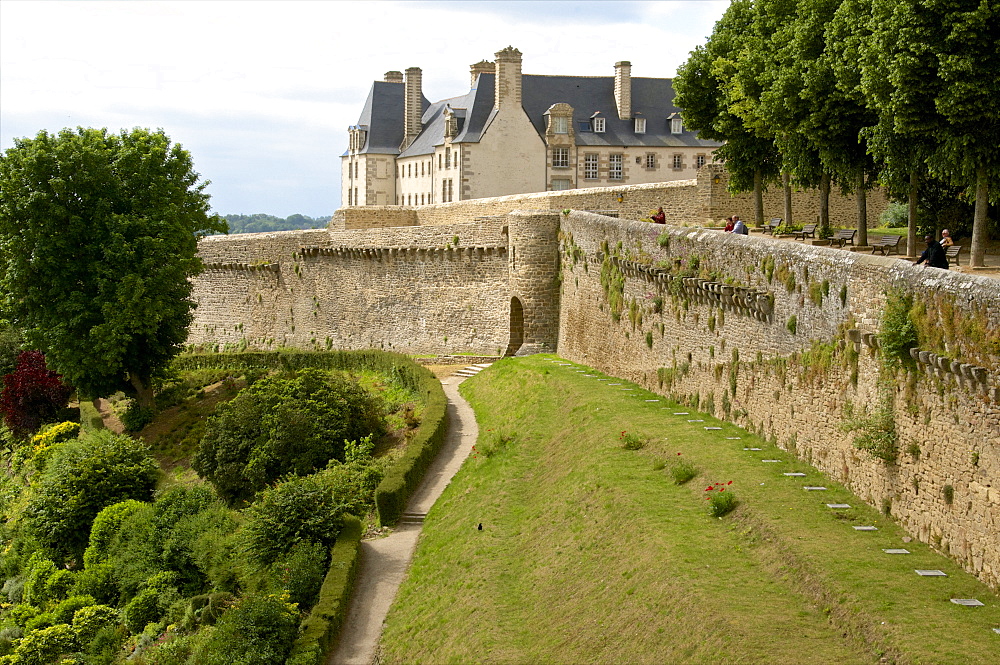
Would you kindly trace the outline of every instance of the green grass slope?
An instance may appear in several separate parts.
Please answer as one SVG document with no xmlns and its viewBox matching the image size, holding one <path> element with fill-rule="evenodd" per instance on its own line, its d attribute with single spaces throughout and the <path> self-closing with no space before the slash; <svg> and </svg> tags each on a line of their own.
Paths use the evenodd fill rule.
<svg viewBox="0 0 1000 665">
<path fill-rule="evenodd" d="M 477 413 L 481 435 L 475 450 L 427 518 L 409 574 L 389 614 L 380 646 L 382 664 L 557 663 L 797 663 L 949 663 L 992 662 L 1000 648 L 1000 601 L 987 588 L 944 557 L 915 542 L 903 543 L 903 530 L 803 462 L 736 427 L 692 412 L 635 386 L 547 356 L 503 360 L 461 386 Z M 737 510 L 722 518 L 709 517 L 706 488 L 718 482 L 738 498 Z M 694 464 L 701 473 L 685 485 L 674 485 L 669 470 L 679 459 Z M 650 438 L 641 450 L 624 450 L 621 432 Z M 969 608 L 950 603 L 950 598 L 979 598 L 986 607 Z M 948 577 L 920 578 L 914 569 L 941 569 Z M 889 555 L 882 549 L 907 547 L 911 555 Z M 850 503 L 853 508 L 833 511 L 826 503 Z M 878 531 L 858 532 L 856 525 L 875 525 Z M 827 491 L 805 491 L 803 486 L 827 486 Z M 804 472 L 806 477 L 784 477 L 785 472 Z"/>
</svg>

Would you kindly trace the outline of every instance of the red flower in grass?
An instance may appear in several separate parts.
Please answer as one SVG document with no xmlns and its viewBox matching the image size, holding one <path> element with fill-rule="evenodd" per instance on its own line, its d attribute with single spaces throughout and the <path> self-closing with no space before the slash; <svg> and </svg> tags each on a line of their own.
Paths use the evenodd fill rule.
<svg viewBox="0 0 1000 665">
<path fill-rule="evenodd" d="M 731 485 L 733 481 L 729 481 L 727 484 L 727 485 Z"/>
</svg>

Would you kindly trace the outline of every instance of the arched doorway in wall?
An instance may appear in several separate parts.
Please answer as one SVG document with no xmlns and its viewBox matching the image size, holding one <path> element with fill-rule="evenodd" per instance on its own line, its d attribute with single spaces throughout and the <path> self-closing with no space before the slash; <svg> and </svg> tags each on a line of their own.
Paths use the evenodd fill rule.
<svg viewBox="0 0 1000 665">
<path fill-rule="evenodd" d="M 519 299 L 516 296 L 511 298 L 510 305 L 510 335 L 508 347 L 504 354 L 506 356 L 512 356 L 519 350 L 523 343 L 524 335 L 523 308 Z"/>
</svg>

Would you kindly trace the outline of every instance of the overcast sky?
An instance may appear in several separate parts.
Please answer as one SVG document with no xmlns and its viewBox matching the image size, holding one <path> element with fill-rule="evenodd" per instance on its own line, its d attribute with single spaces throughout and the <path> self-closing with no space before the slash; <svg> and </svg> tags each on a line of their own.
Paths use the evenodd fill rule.
<svg viewBox="0 0 1000 665">
<path fill-rule="evenodd" d="M 524 74 L 612 76 L 614 61 L 631 60 L 633 77 L 672 77 L 694 47 L 704 42 L 729 1 L 594 2 L 350 1 L 137 1 L 125 2 L 2 0 L 0 4 L 0 151 L 12 147 L 14 139 L 65 127 L 160 128 L 192 153 L 197 171 L 209 181 L 213 208 L 220 213 L 328 216 L 340 205 L 340 156 L 346 148 L 348 126 L 356 123 L 371 84 L 389 70 L 423 69 L 423 93 L 431 102 L 465 93 L 469 86 L 469 66 L 512 44 L 522 52 Z"/>
</svg>

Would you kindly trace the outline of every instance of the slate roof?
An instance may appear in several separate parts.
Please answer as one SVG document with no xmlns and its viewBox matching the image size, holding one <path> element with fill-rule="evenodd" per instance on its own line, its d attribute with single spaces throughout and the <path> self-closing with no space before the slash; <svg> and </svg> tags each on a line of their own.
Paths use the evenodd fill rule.
<svg viewBox="0 0 1000 665">
<path fill-rule="evenodd" d="M 555 103 L 567 103 L 574 108 L 573 124 L 576 144 L 582 146 L 666 147 L 719 147 L 719 143 L 698 138 L 696 133 L 686 129 L 678 136 L 670 132 L 670 116 L 682 111 L 672 103 L 675 95 L 671 79 L 632 77 L 632 120 L 619 120 L 614 96 L 614 77 L 522 75 L 522 106 L 539 135 L 544 139 L 546 122 L 545 113 Z M 424 98 L 423 129 L 413 143 L 400 153 L 399 147 L 403 140 L 404 83 L 374 82 L 358 123 L 368 127 L 367 141 L 361 152 L 399 155 L 405 157 L 432 154 L 435 147 L 444 144 L 444 115 L 446 106 L 451 106 L 459 120 L 459 131 L 453 142 L 478 142 L 493 116 L 495 74 L 481 73 L 474 88 L 464 95 L 431 103 Z M 588 122 L 596 113 L 605 118 L 605 133 L 581 131 L 581 122 Z M 635 117 L 646 118 L 646 133 L 637 135 L 634 130 Z"/>
</svg>

